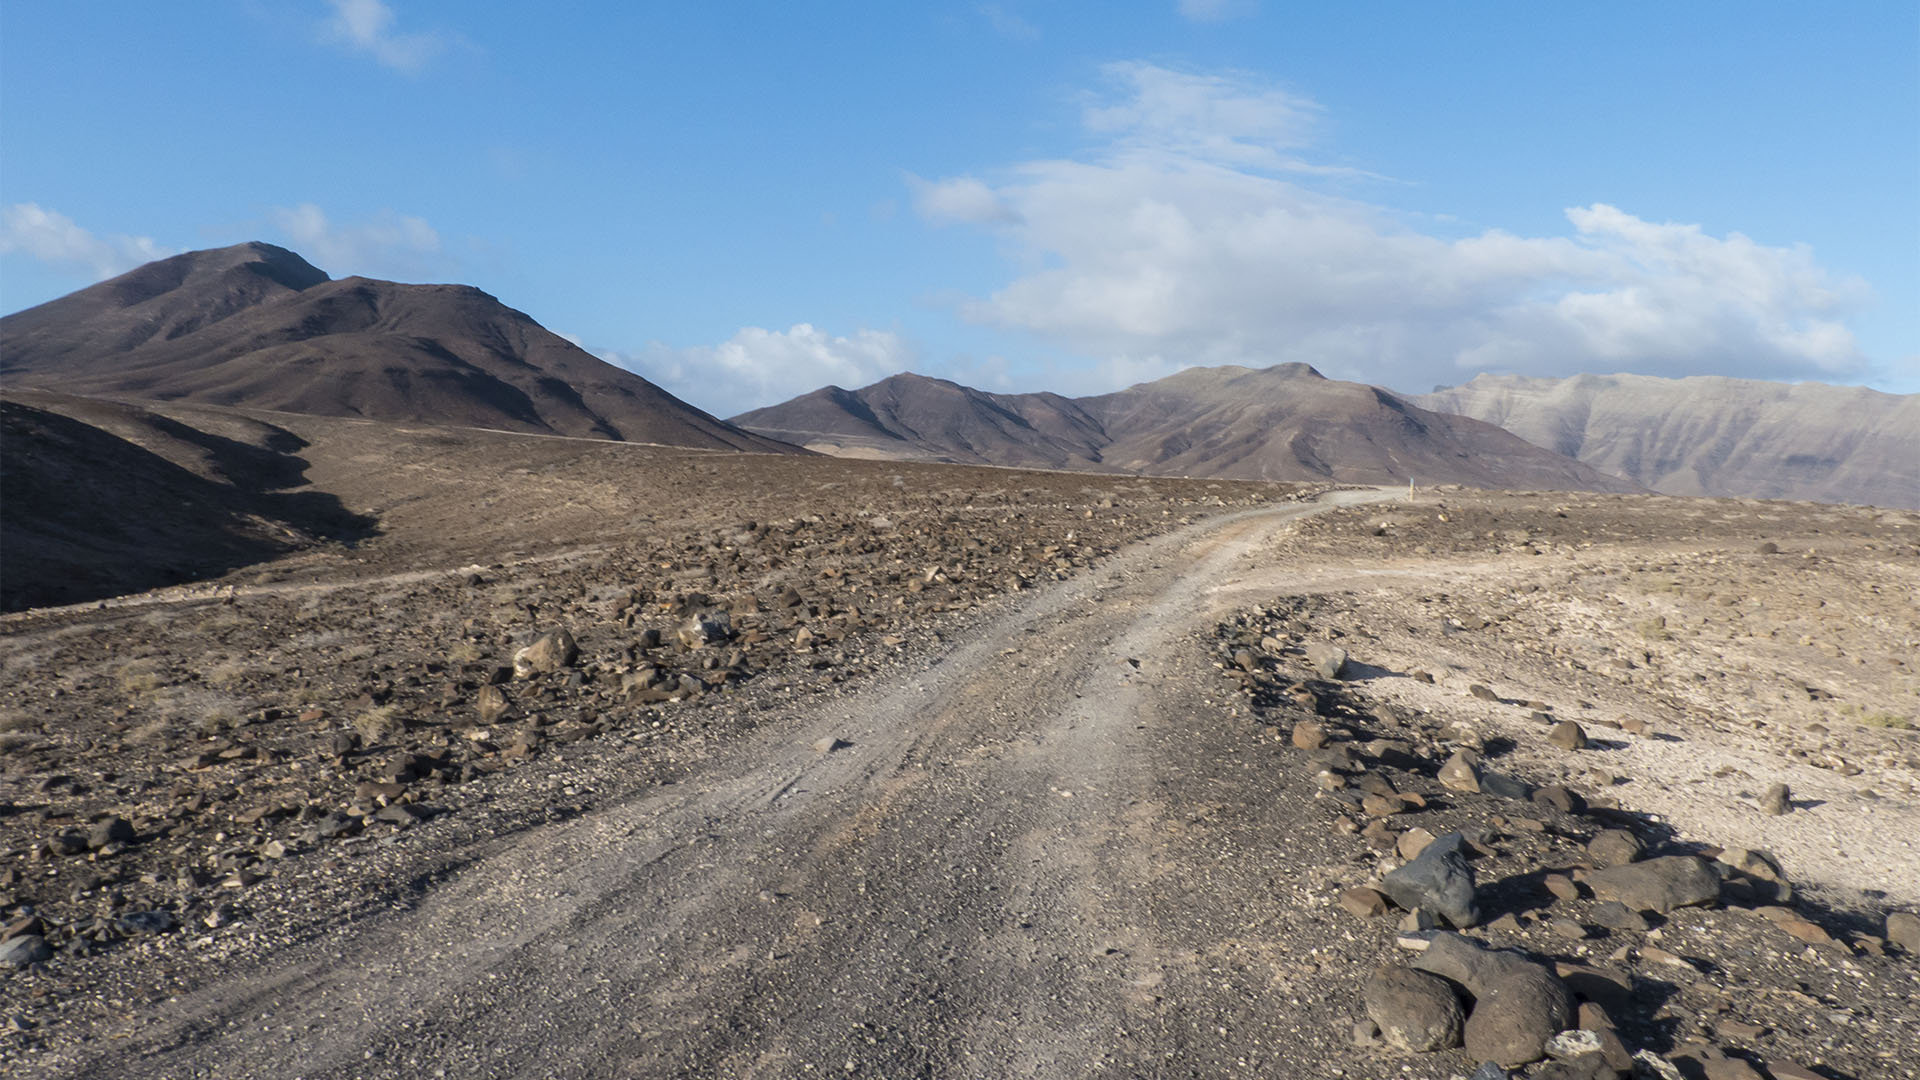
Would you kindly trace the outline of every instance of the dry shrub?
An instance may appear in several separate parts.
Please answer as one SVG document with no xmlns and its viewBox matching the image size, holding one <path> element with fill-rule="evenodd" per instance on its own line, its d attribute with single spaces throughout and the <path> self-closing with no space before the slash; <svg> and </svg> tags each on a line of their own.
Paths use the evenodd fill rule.
<svg viewBox="0 0 1920 1080">
<path fill-rule="evenodd" d="M 405 726 L 399 705 L 390 704 L 365 711 L 354 719 L 353 725 L 365 743 L 372 744 L 388 741 L 404 733 Z"/>
</svg>

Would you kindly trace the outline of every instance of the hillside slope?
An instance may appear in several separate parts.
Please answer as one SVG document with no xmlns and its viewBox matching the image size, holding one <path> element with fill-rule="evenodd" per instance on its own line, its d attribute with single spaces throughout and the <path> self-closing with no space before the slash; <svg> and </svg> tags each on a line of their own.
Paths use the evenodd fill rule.
<svg viewBox="0 0 1920 1080">
<path fill-rule="evenodd" d="M 254 243 L 174 256 L 0 320 L 0 378 L 8 387 L 32 387 L 91 396 L 205 403 L 421 424 L 466 426 L 726 450 L 796 452 L 795 448 L 738 429 L 681 401 L 644 379 L 600 360 L 478 289 L 461 285 L 411 285 L 360 278 L 333 280 L 286 249 Z"/>
<path fill-rule="evenodd" d="M 1494 423 L 1530 441 L 1668 494 L 1741 496 L 1920 508 L 1920 395 L 1892 395 L 1864 388 L 1810 383 L 1790 384 L 1707 376 L 1672 379 L 1635 375 L 1582 375 L 1564 379 L 1482 375 L 1468 383 L 1415 398 L 1421 405 Z"/>
</svg>

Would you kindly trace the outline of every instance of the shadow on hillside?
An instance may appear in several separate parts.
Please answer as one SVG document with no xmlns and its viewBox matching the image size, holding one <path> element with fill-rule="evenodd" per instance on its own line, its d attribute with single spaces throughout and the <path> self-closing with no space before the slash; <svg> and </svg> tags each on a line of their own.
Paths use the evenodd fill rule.
<svg viewBox="0 0 1920 1080">
<path fill-rule="evenodd" d="M 11 610 L 84 602 L 164 586 L 209 579 L 322 542 L 354 543 L 378 532 L 375 519 L 349 511 L 333 494 L 279 490 L 303 483 L 307 462 L 291 453 L 305 445 L 289 432 L 269 434 L 266 446 L 252 446 L 155 415 L 146 420 L 159 435 L 196 447 L 225 483 L 199 475 L 153 451 L 81 420 L 14 401 L 0 401 L 0 609 Z"/>
</svg>

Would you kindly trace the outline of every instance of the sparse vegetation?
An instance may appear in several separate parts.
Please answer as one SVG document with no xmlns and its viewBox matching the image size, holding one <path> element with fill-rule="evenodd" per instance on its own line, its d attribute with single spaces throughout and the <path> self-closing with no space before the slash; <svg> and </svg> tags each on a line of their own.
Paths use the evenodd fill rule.
<svg viewBox="0 0 1920 1080">
<path fill-rule="evenodd" d="M 365 710 L 353 720 L 353 726 L 365 742 L 370 744 L 388 741 L 404 733 L 405 727 L 401 707 L 396 703 Z"/>
</svg>

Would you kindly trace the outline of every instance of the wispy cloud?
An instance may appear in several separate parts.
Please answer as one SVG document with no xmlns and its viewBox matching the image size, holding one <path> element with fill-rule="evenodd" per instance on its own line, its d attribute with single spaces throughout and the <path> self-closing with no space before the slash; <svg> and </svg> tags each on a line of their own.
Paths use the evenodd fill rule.
<svg viewBox="0 0 1920 1080">
<path fill-rule="evenodd" d="M 98 235 L 80 226 L 68 216 L 33 203 L 15 203 L 0 210 L 0 253 L 21 253 L 58 270 L 84 273 L 97 280 L 113 277 L 146 262 L 176 254 L 177 250 L 161 246 L 149 237 L 120 234 Z"/>
<path fill-rule="evenodd" d="M 438 232 L 421 217 L 386 211 L 358 223 L 342 224 L 333 222 L 320 207 L 310 202 L 271 210 L 270 219 L 300 253 L 335 276 L 359 275 L 402 278 L 417 278 L 445 270 L 449 265 Z"/>
<path fill-rule="evenodd" d="M 371 57 L 384 66 L 408 74 L 417 73 L 447 49 L 456 37 L 445 31 L 400 32 L 396 27 L 397 15 L 383 0 L 328 0 L 333 13 L 322 25 L 322 34 L 327 40 Z"/>
<path fill-rule="evenodd" d="M 782 331 L 747 326 L 719 345 L 678 348 L 656 343 L 632 353 L 602 351 L 601 358 L 637 373 L 712 414 L 725 417 L 786 400 L 829 384 L 855 388 L 910 368 L 917 353 L 903 337 L 890 331 L 863 329 L 838 337 L 805 322 Z"/>
<path fill-rule="evenodd" d="M 924 219 L 936 224 L 1011 224 L 1017 222 L 1018 217 L 985 182 L 976 178 L 964 176 L 933 182 L 909 174 L 907 178 L 915 209 Z"/>
<path fill-rule="evenodd" d="M 1565 233 L 1528 237 L 1497 230 L 1447 239 L 1410 228 L 1392 208 L 1314 189 L 1292 159 L 1313 152 L 1316 103 L 1243 76 L 1174 72 L 1145 63 L 1107 68 L 1110 93 L 1086 106 L 1082 119 L 1094 143 L 1083 157 L 1009 163 L 985 175 L 908 181 L 924 219 L 991 228 L 1006 241 L 1015 273 L 1001 288 L 957 305 L 972 321 L 1026 330 L 1113 368 L 1148 372 L 1197 363 L 1312 362 L 1331 373 L 1417 389 L 1484 369 L 1554 375 L 1597 370 L 1668 374 L 1723 373 L 1776 378 L 1857 376 L 1868 369 L 1847 321 L 1872 298 L 1863 281 L 1827 271 L 1805 246 L 1768 246 L 1737 233 L 1716 236 L 1693 224 L 1651 222 L 1604 202 L 1567 209 Z"/>
<path fill-rule="evenodd" d="M 1024 18 L 996 3 L 982 4 L 976 9 L 998 35 L 1013 41 L 1028 42 L 1037 40 L 1041 35 L 1039 28 Z"/>
<path fill-rule="evenodd" d="M 1220 22 L 1252 14 L 1258 8 L 1254 0 L 1177 0 L 1176 9 L 1181 16 L 1196 22 Z"/>
</svg>

